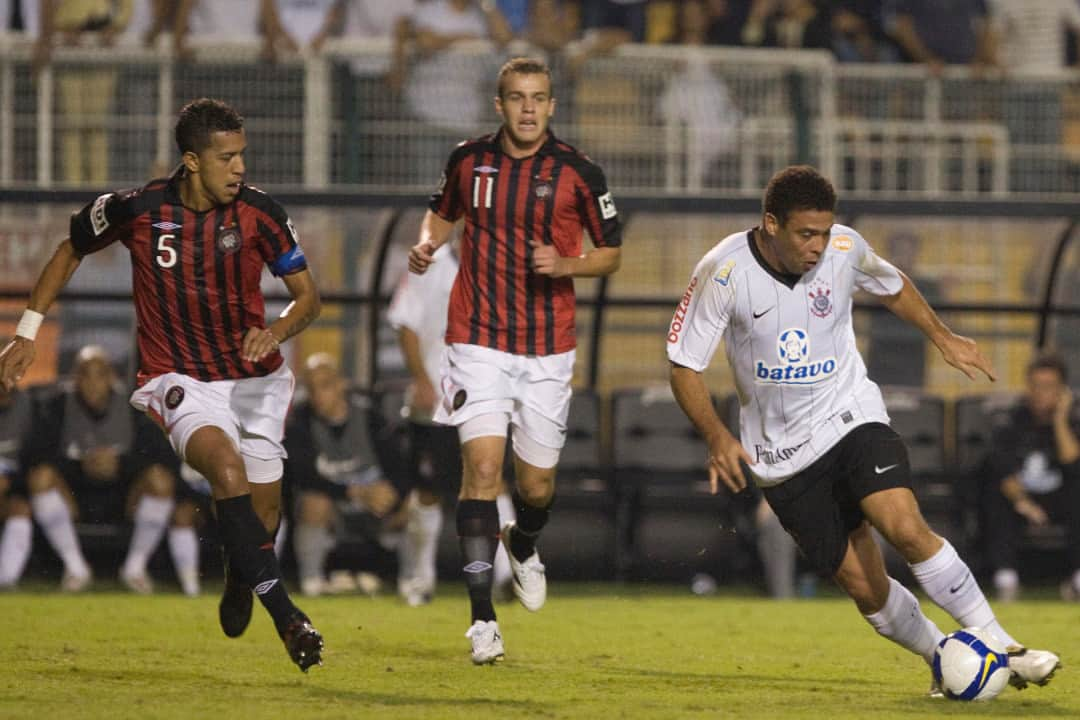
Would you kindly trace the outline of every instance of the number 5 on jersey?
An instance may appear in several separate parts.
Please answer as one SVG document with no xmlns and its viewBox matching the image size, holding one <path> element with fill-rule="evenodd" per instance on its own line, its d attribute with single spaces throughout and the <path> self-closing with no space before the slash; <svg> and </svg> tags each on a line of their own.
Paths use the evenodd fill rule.
<svg viewBox="0 0 1080 720">
<path fill-rule="evenodd" d="M 163 268 L 172 268 L 176 264 L 178 257 L 176 249 L 169 244 L 169 241 L 176 239 L 174 234 L 162 234 L 158 239 L 156 261 L 159 266 Z"/>
</svg>

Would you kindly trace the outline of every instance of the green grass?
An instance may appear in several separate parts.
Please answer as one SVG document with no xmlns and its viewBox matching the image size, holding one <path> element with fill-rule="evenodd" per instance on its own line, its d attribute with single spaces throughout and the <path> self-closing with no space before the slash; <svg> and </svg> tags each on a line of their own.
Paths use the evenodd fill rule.
<svg viewBox="0 0 1080 720">
<path fill-rule="evenodd" d="M 67 597 L 44 592 L 0 595 L 0 718 L 221 718 L 225 720 L 290 718 L 620 718 L 914 718 L 944 716 L 1049 718 L 1080 717 L 1080 686 L 1069 663 L 1080 657 L 1080 625 L 1076 606 L 1049 600 L 1023 602 L 998 608 L 1002 623 L 1027 644 L 1058 650 L 1067 665 L 1049 686 L 1017 692 L 1009 688 L 991 704 L 970 704 L 924 698 L 930 675 L 921 661 L 876 635 L 846 600 L 834 598 L 784 602 L 741 596 L 696 597 L 683 590 L 554 584 L 546 608 L 534 615 L 515 605 L 498 607 L 507 649 L 507 661 L 496 667 L 472 667 L 467 654 L 465 596 L 451 587 L 430 606 L 410 610 L 392 598 L 332 597 L 302 603 L 326 638 L 325 665 L 304 675 L 292 665 L 261 607 L 245 637 L 229 641 L 217 629 L 215 596 L 192 599 L 166 593 L 146 598 L 110 591 Z M 944 630 L 953 624 L 935 606 L 929 612 Z"/>
</svg>

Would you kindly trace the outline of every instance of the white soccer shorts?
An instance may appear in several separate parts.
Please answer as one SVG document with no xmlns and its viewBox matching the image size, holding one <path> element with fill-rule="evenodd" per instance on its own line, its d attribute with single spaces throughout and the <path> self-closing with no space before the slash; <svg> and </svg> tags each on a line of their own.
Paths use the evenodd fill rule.
<svg viewBox="0 0 1080 720">
<path fill-rule="evenodd" d="M 459 427 L 474 419 L 492 415 L 505 417 L 500 428 L 512 427 L 515 446 L 523 460 L 539 467 L 553 467 L 565 442 L 567 419 L 576 351 L 544 356 L 518 355 L 480 346 L 454 343 L 448 347 L 443 357 L 441 386 L 443 398 L 434 416 L 435 422 Z M 491 423 L 468 423 L 474 427 L 488 427 L 484 435 L 494 434 Z M 537 444 L 554 452 L 535 452 Z M 462 434 L 462 442 L 473 439 Z"/>
<path fill-rule="evenodd" d="M 295 380 L 289 367 L 284 364 L 271 374 L 261 377 L 204 382 L 183 374 L 169 373 L 155 377 L 134 392 L 130 399 L 132 405 L 149 416 L 165 430 L 175 451 L 182 459 L 188 441 L 193 433 L 201 427 L 212 426 L 222 429 L 231 439 L 244 459 L 249 481 L 255 483 L 268 483 L 280 479 L 281 460 L 288 456 L 282 444 L 286 417 L 291 403 Z"/>
</svg>

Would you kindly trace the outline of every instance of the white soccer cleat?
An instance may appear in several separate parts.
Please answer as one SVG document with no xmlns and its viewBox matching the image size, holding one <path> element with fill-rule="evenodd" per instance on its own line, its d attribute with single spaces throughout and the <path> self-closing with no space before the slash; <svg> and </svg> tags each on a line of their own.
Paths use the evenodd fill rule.
<svg viewBox="0 0 1080 720">
<path fill-rule="evenodd" d="M 526 609 L 535 612 L 542 608 L 546 600 L 546 582 L 545 567 L 541 562 L 539 556 L 536 551 L 523 562 L 519 562 L 514 556 L 510 548 L 510 533 L 515 528 L 515 524 L 511 522 L 504 525 L 501 535 L 501 539 L 507 552 L 512 573 L 512 584 L 513 590 L 519 601 Z"/>
<path fill-rule="evenodd" d="M 926 696 L 933 699 L 944 699 L 945 695 L 940 682 L 932 674 L 931 684 Z"/>
<path fill-rule="evenodd" d="M 1047 684 L 1061 665 L 1059 657 L 1052 652 L 1041 650 L 1036 650 L 1014 645 L 1008 648 L 1008 663 L 1010 671 L 1010 684 L 1021 690 L 1031 683 L 1041 686 Z"/>
<path fill-rule="evenodd" d="M 477 620 L 464 635 L 471 640 L 472 649 L 471 654 L 472 662 L 477 665 L 491 664 L 501 662 L 504 658 L 504 647 L 501 634 L 496 621 L 487 621 Z"/>
</svg>

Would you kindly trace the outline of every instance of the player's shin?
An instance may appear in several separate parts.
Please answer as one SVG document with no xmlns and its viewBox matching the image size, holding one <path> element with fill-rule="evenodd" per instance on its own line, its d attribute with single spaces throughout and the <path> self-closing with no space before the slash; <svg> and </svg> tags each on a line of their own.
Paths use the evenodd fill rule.
<svg viewBox="0 0 1080 720">
<path fill-rule="evenodd" d="M 492 602 L 493 564 L 499 539 L 498 511 L 494 500 L 461 500 L 458 505 L 457 516 L 457 527 L 462 555 L 465 580 L 470 599 L 473 622 L 495 620 L 495 613 Z"/>
<path fill-rule="evenodd" d="M 880 635 L 889 639 L 908 650 L 923 657 L 928 664 L 932 663 L 935 649 L 943 634 L 937 626 L 924 615 L 915 596 L 896 580 L 889 577 L 890 588 L 889 594 L 884 607 L 879 612 L 864 616 Z"/>
<path fill-rule="evenodd" d="M 976 627 L 986 629 L 1003 641 L 1007 647 L 1020 644 L 1001 627 L 974 576 L 949 542 L 945 540 L 939 551 L 924 561 L 910 565 L 913 573 L 928 596 L 959 623 L 961 627 Z"/>
<path fill-rule="evenodd" d="M 218 520 L 230 570 L 239 581 L 252 588 L 273 619 L 280 634 L 284 631 L 295 614 L 299 612 L 288 596 L 281 578 L 280 568 L 273 547 L 273 541 L 253 509 L 250 494 L 216 501 Z"/>
</svg>

